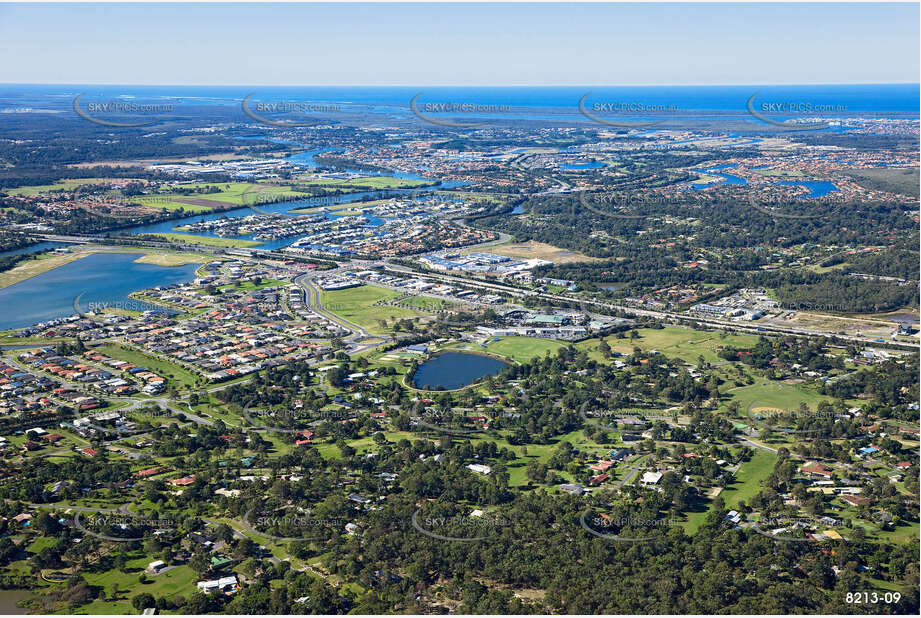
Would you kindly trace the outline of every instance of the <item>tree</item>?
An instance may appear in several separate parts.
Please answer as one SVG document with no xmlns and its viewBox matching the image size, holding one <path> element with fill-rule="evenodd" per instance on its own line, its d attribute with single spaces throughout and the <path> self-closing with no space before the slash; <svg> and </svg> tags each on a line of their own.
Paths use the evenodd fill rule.
<svg viewBox="0 0 921 618">
<path fill-rule="evenodd" d="M 209 556 L 201 551 L 197 551 L 189 561 L 189 567 L 197 573 L 201 575 L 210 570 L 211 565 Z"/>
<path fill-rule="evenodd" d="M 134 596 L 132 599 L 132 605 L 136 610 L 141 611 L 146 608 L 156 606 L 156 600 L 152 594 L 146 592 Z"/>
<path fill-rule="evenodd" d="M 599 350 L 602 355 L 605 359 L 610 359 L 612 354 L 612 350 L 606 340 L 602 339 L 602 340 L 599 346 Z"/>
</svg>

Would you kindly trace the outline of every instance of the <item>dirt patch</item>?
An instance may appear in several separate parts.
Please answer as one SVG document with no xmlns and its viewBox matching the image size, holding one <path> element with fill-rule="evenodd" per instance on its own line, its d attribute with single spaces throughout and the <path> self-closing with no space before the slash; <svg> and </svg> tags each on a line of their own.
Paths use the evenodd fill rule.
<svg viewBox="0 0 921 618">
<path fill-rule="evenodd" d="M 576 252 L 563 249 L 544 243 L 533 241 L 523 243 L 512 243 L 488 247 L 483 250 L 494 254 L 527 259 L 534 258 L 548 260 L 558 264 L 565 263 L 594 261 L 595 259 Z"/>
<path fill-rule="evenodd" d="M 759 414 L 763 416 L 769 416 L 773 414 L 785 414 L 788 412 L 779 408 L 767 407 L 752 407 L 752 413 Z"/>
</svg>

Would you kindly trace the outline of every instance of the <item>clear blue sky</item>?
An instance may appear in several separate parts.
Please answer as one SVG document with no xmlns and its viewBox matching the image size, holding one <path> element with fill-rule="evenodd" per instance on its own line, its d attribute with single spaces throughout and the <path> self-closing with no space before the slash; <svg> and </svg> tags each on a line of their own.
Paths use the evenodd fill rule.
<svg viewBox="0 0 921 618">
<path fill-rule="evenodd" d="M 919 4 L 848 4 L 500 4 L 296 4 L 22 5 L 0 4 L 0 83 L 61 83 L 207 85 L 617 85 L 873 83 L 919 82 Z"/>
</svg>

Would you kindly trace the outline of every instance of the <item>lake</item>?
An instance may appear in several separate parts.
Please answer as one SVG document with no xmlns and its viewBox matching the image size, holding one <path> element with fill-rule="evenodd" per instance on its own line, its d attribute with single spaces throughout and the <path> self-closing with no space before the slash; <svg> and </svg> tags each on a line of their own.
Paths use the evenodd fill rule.
<svg viewBox="0 0 921 618">
<path fill-rule="evenodd" d="M 792 186 L 803 186 L 811 192 L 805 198 L 814 198 L 823 197 L 831 192 L 839 190 L 834 184 L 828 181 L 781 181 L 776 184 Z"/>
<path fill-rule="evenodd" d="M 100 253 L 90 255 L 0 290 L 0 330 L 24 328 L 33 324 L 76 314 L 74 306 L 75 298 L 82 293 L 79 303 L 81 311 L 87 311 L 91 303 L 108 303 L 128 301 L 128 293 L 147 288 L 193 281 L 197 264 L 170 267 L 134 263 L 143 254 L 137 253 Z"/>
<path fill-rule="evenodd" d="M 696 190 L 702 190 L 710 188 L 717 185 L 746 185 L 747 181 L 743 178 L 722 172 L 717 170 L 727 169 L 737 166 L 734 164 L 724 164 L 702 170 L 708 175 L 719 176 L 725 179 L 721 182 L 702 184 L 692 184 L 691 187 Z"/>
<path fill-rule="evenodd" d="M 428 388 L 432 389 L 439 386 L 448 389 L 456 389 L 470 384 L 487 375 L 496 375 L 509 364 L 492 357 L 476 354 L 457 352 L 446 352 L 432 357 L 419 366 L 413 378 L 413 385 L 418 388 Z"/>
</svg>

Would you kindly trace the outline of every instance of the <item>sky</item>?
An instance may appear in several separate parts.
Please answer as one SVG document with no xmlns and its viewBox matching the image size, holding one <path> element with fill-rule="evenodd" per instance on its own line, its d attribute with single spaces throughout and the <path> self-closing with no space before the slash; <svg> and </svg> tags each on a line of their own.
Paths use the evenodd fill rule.
<svg viewBox="0 0 921 618">
<path fill-rule="evenodd" d="M 471 85 L 496 86 L 918 83 L 919 79 L 919 4 L 724 4 L 55 4 L 0 4 L 0 83 L 127 84 L 148 85 Z"/>
</svg>

